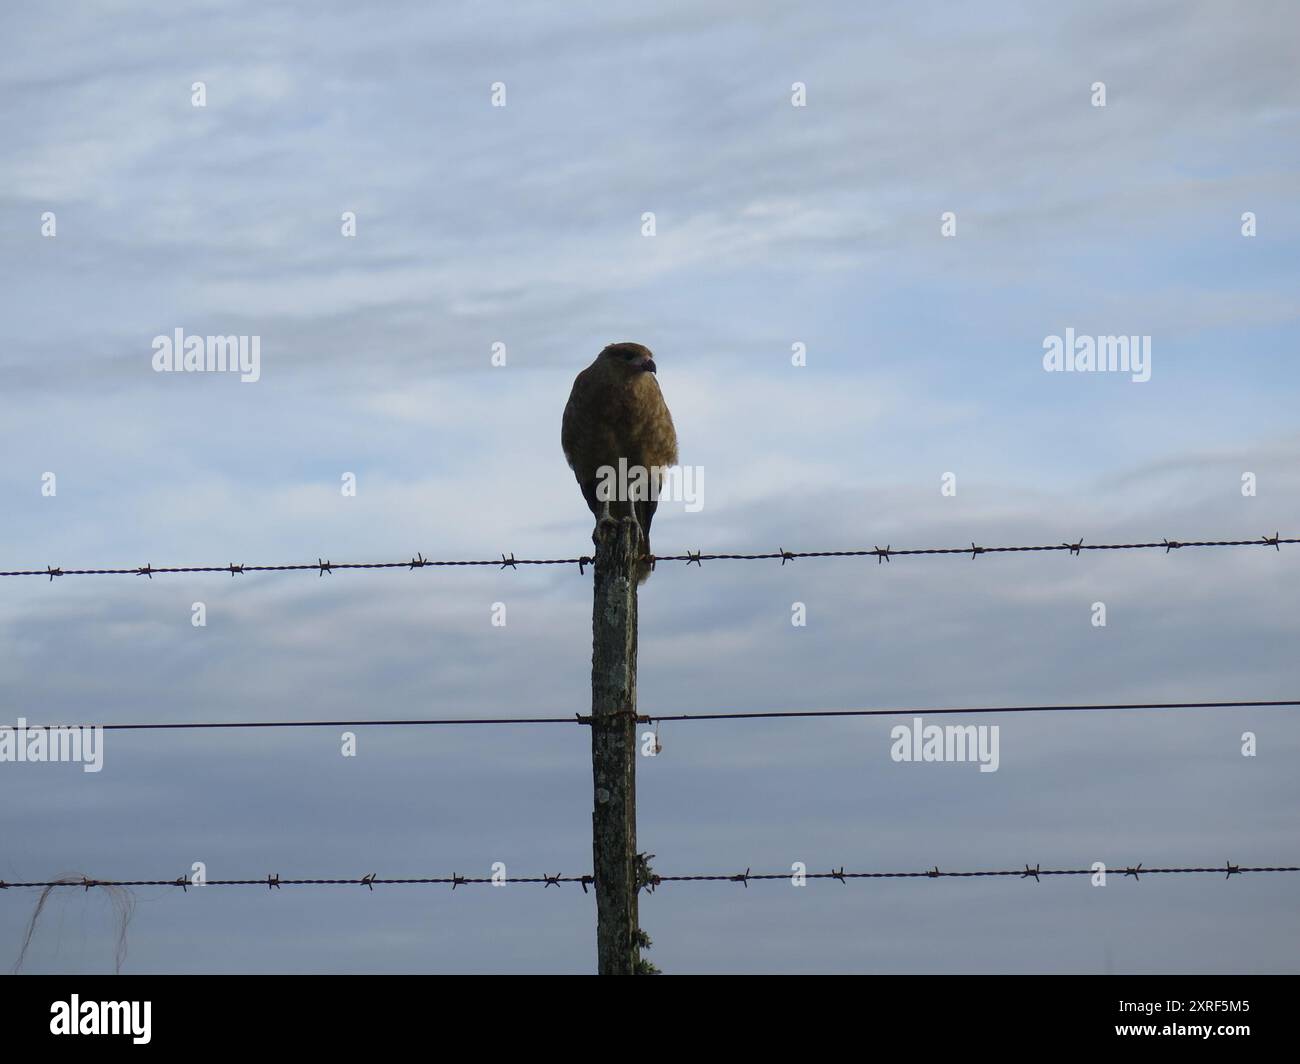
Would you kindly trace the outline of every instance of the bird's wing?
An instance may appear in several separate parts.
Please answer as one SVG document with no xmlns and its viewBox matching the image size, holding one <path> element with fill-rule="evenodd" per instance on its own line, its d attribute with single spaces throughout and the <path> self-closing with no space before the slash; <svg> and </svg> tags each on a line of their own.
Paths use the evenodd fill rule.
<svg viewBox="0 0 1300 1064">
<path fill-rule="evenodd" d="M 582 410 L 590 389 L 587 371 L 583 370 L 575 380 L 563 414 L 561 440 L 562 448 L 569 466 L 576 471 L 576 462 L 582 436 Z"/>
</svg>

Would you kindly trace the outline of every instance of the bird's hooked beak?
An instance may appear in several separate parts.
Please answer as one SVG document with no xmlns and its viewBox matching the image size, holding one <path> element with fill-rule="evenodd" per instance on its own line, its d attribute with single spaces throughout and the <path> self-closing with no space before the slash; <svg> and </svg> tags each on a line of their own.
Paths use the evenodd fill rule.
<svg viewBox="0 0 1300 1064">
<path fill-rule="evenodd" d="M 656 365 L 652 358 L 646 357 L 635 364 L 638 370 L 646 372 L 656 373 Z"/>
</svg>

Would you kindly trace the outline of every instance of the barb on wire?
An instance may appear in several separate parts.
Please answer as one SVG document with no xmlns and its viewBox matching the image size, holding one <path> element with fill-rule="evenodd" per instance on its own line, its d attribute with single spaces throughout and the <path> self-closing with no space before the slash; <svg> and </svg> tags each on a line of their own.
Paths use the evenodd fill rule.
<svg viewBox="0 0 1300 1064">
<path fill-rule="evenodd" d="M 209 879 L 200 885 L 183 876 L 173 879 L 93 879 L 77 877 L 43 881 L 0 882 L 0 891 L 19 888 L 96 887 L 178 887 L 187 893 L 189 886 L 224 887 L 254 886 L 271 888 L 327 886 L 363 886 L 373 893 L 376 886 L 419 886 L 450 885 L 454 890 L 459 886 L 502 884 L 532 884 L 547 888 L 568 883 L 580 884 L 585 894 L 596 879 L 590 874 L 577 875 L 549 874 L 509 878 L 450 876 L 380 878 L 373 873 L 355 877 L 315 878 L 282 878 L 278 873 L 259 878 L 233 879 Z M 1041 877 L 1066 877 L 1097 876 L 1098 868 L 1043 869 L 1040 864 L 1009 869 L 941 871 L 937 865 L 927 870 L 848 872 L 843 866 L 826 872 L 801 872 L 753 873 L 751 867 L 740 873 L 660 874 L 649 870 L 648 855 L 637 855 L 645 860 L 643 877 L 638 880 L 639 888 L 653 890 L 666 883 L 697 883 L 714 882 L 737 883 L 747 888 L 750 883 L 803 880 L 814 881 L 885 880 L 1005 878 L 1041 882 Z M 1212 866 L 1145 867 L 1141 864 L 1105 866 L 1108 874 L 1113 873 L 1123 878 L 1164 875 L 1225 875 L 1225 879 L 1250 874 L 1300 873 L 1300 865 L 1242 866 L 1228 862 Z"/>
<path fill-rule="evenodd" d="M 1106 551 L 1163 549 L 1165 553 L 1192 547 L 1274 547 L 1279 553 L 1281 544 L 1299 544 L 1300 538 L 1281 537 L 1277 532 L 1254 539 L 1239 540 L 1178 540 L 1166 538 L 1150 542 L 1085 544 L 1081 536 L 1079 541 L 1040 545 L 976 546 L 933 548 L 883 548 L 813 551 L 791 551 L 781 548 L 777 552 L 704 554 L 701 549 L 675 555 L 646 555 L 649 562 L 679 561 L 702 568 L 703 560 L 780 560 L 782 565 L 799 558 L 840 558 L 875 557 L 878 563 L 902 556 L 970 555 L 972 560 L 980 554 L 1065 552 L 1074 557 L 1085 551 Z M 436 567 L 493 567 L 516 570 L 519 566 L 576 565 L 582 575 L 593 560 L 590 556 L 532 559 L 517 558 L 503 551 L 497 559 L 427 559 L 419 552 L 409 560 L 360 563 L 333 563 L 318 556 L 317 562 L 273 565 L 228 564 L 221 566 L 135 566 L 116 568 L 66 569 L 48 564 L 42 569 L 0 570 L 0 577 L 46 576 L 51 583 L 56 576 L 117 575 L 143 575 L 189 573 L 228 573 L 232 575 L 261 572 L 317 571 L 321 576 L 341 570 L 368 569 L 413 570 Z"/>
</svg>

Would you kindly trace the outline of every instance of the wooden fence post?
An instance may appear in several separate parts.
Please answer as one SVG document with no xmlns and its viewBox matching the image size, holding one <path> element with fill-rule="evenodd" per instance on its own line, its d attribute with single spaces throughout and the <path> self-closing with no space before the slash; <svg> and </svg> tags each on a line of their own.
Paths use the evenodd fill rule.
<svg viewBox="0 0 1300 1064">
<path fill-rule="evenodd" d="M 597 911 L 598 974 L 634 975 L 639 961 L 635 767 L 636 753 L 637 594 L 635 570 L 640 540 L 632 520 L 598 522 L 595 532 L 592 677 L 592 754 L 594 793 L 593 830 L 593 872 Z"/>
</svg>

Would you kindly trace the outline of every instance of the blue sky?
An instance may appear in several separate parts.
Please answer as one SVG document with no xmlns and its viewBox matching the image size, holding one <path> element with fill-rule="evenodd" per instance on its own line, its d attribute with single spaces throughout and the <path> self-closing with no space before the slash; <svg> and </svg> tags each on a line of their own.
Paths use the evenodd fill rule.
<svg viewBox="0 0 1300 1064">
<path fill-rule="evenodd" d="M 706 471 L 703 511 L 664 504 L 654 527 L 658 552 L 1253 537 L 1300 529 L 1295 421 L 1300 150 L 1295 7 L 1284 4 L 823 4 L 505 5 L 390 3 L 374 18 L 348 4 L 70 4 L 0 13 L 0 274 L 7 342 L 0 349 L 1 569 L 492 556 L 566 557 L 589 551 L 590 519 L 559 450 L 559 421 L 572 379 L 607 341 L 634 339 L 653 348 L 685 461 Z M 662 566 L 641 594 L 641 712 L 1296 697 L 1294 588 L 1300 552 L 1284 550 L 1025 556 Z M 1296 863 L 1300 729 L 1288 711 L 1003 718 L 999 772 L 890 761 L 889 721 L 664 725 L 662 756 L 639 764 L 639 840 L 663 873 L 952 867 Z M 4 580 L 0 592 L 1 719 L 135 721 L 572 714 L 589 710 L 590 576 L 548 569 Z M 590 767 L 585 731 L 484 729 L 365 732 L 351 760 L 330 731 L 109 734 L 102 773 L 67 766 L 0 765 L 0 879 L 175 877 L 201 859 L 212 877 L 485 874 L 498 859 L 516 874 L 589 872 Z M 1286 876 L 1122 883 L 984 881 L 665 886 L 640 907 L 666 971 L 1295 971 L 1300 920 Z M 591 971 L 595 910 L 580 889 L 138 891 L 127 971 Z M 52 901 L 27 958 L 29 971 L 111 970 L 112 914 L 102 898 L 71 891 Z M 175 330 L 261 336 L 261 380 L 152 372 L 151 341 Z M 1151 336 L 1152 379 L 1043 372 L 1042 342 L 1065 331 Z M 16 954 L 34 894 L 0 895 L 0 956 Z M 1242 731 L 1258 734 L 1258 757 L 1240 756 Z M 357 237 L 340 236 L 341 212 L 357 213 Z"/>
</svg>

